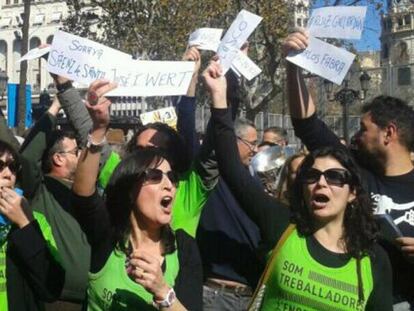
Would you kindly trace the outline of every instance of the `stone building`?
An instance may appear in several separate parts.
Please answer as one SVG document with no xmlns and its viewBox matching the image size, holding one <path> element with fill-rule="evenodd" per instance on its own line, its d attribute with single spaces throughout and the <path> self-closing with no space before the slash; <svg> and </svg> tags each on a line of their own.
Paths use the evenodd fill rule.
<svg viewBox="0 0 414 311">
<path fill-rule="evenodd" d="M 0 69 L 6 71 L 10 83 L 19 83 L 20 63 L 16 62 L 21 58 L 21 51 L 22 33 L 21 29 L 23 21 L 22 19 L 23 9 L 23 0 L 0 0 Z M 51 43 L 55 31 L 62 25 L 62 20 L 68 15 L 68 9 L 65 1 L 39 0 L 32 0 L 30 19 L 29 38 L 29 50 L 38 46 L 43 43 Z M 46 62 L 40 59 L 28 62 L 27 84 L 31 84 L 33 94 L 39 94 L 40 91 L 48 87 L 52 80 L 46 69 Z"/>
<path fill-rule="evenodd" d="M 382 15 L 381 52 L 380 62 L 382 70 L 383 88 L 383 93 L 393 96 L 397 96 L 414 104 L 412 88 L 414 81 L 412 75 L 414 67 L 414 5 L 412 1 L 406 0 L 388 0 L 388 7 L 389 9 L 387 14 Z"/>
</svg>

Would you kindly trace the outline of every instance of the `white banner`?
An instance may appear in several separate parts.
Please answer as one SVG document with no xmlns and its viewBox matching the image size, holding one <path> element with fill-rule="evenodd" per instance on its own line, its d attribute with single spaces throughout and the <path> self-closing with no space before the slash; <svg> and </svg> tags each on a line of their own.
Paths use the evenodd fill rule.
<svg viewBox="0 0 414 311">
<path fill-rule="evenodd" d="M 198 49 L 203 50 L 210 50 L 216 52 L 220 43 L 220 40 L 222 35 L 223 29 L 213 28 L 200 28 L 193 32 L 190 36 L 188 46 L 197 46 Z"/>
<path fill-rule="evenodd" d="M 237 73 L 235 74 L 240 74 L 244 76 L 247 80 L 251 80 L 261 73 L 262 70 L 248 57 L 242 52 L 239 50 L 237 55 L 234 59 L 231 68 Z"/>
<path fill-rule="evenodd" d="M 325 7 L 313 10 L 307 25 L 308 30 L 310 34 L 316 37 L 325 38 L 356 39 L 360 39 L 363 30 L 367 8 L 366 6 L 335 6 L 333 7 Z"/>
<path fill-rule="evenodd" d="M 133 60 L 131 56 L 127 54 L 84 38 L 60 31 L 55 33 L 48 59 L 48 71 L 58 75 L 61 75 L 80 83 L 90 83 L 97 79 L 106 79 L 118 83 L 118 88 L 106 95 L 110 96 L 156 96 L 185 95 L 188 89 L 194 69 L 194 62 L 172 61 L 141 61 Z"/>
<path fill-rule="evenodd" d="M 237 16 L 221 41 L 217 51 L 223 71 L 223 74 L 225 74 L 231 66 L 234 59 L 238 54 L 238 52 L 242 46 L 247 40 L 250 35 L 255 29 L 261 21 L 262 17 L 249 12 L 243 9 Z"/>
<path fill-rule="evenodd" d="M 19 60 L 16 62 L 21 62 L 25 60 L 31 60 L 39 58 L 44 55 L 50 52 L 50 46 L 47 46 L 43 48 L 35 48 L 29 51 Z"/>
<path fill-rule="evenodd" d="M 299 66 L 312 73 L 314 73 L 339 85 L 340 85 L 353 62 L 355 55 L 345 50 L 326 43 L 316 38 L 310 37 L 309 40 L 309 45 L 307 49 L 299 52 L 289 54 L 286 58 L 289 61 Z"/>
</svg>

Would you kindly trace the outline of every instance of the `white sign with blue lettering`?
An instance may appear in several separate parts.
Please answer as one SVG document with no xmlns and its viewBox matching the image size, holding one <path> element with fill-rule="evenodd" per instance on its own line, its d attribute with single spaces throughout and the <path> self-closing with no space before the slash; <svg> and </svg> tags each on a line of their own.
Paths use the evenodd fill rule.
<svg viewBox="0 0 414 311">
<path fill-rule="evenodd" d="M 305 50 L 289 54 L 285 59 L 310 72 L 318 75 L 339 85 L 340 85 L 353 62 L 355 55 L 343 49 L 338 48 L 330 44 L 328 44 L 316 38 L 310 37 L 308 46 Z"/>
<path fill-rule="evenodd" d="M 238 52 L 242 46 L 247 40 L 250 35 L 255 29 L 261 21 L 262 17 L 249 12 L 243 9 L 237 16 L 226 33 L 221 41 L 217 51 L 219 57 L 223 72 L 225 74 L 231 66 L 233 61 L 238 54 Z"/>
<path fill-rule="evenodd" d="M 309 32 L 312 36 L 323 38 L 355 39 L 360 39 L 363 30 L 367 8 L 366 6 L 336 6 L 332 7 L 324 7 L 313 10 L 311 16 L 308 21 L 307 27 Z"/>
<path fill-rule="evenodd" d="M 77 82 L 88 84 L 98 79 L 105 79 L 118 83 L 118 88 L 106 95 L 108 96 L 161 96 L 186 95 L 192 76 L 195 63 L 184 61 L 141 61 L 133 60 L 131 56 L 127 54 L 87 39 L 83 38 L 58 30 L 55 34 L 49 55 L 47 68 L 49 72 L 66 77 Z"/>
</svg>

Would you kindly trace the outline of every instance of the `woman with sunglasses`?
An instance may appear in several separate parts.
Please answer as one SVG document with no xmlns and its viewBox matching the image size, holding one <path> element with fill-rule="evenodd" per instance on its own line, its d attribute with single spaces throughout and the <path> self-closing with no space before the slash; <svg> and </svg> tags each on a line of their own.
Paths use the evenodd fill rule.
<svg viewBox="0 0 414 311">
<path fill-rule="evenodd" d="M 87 147 L 81 155 L 77 169 L 73 189 L 74 194 L 73 203 L 75 216 L 86 234 L 91 247 L 91 264 L 88 289 L 88 310 L 152 310 L 156 308 L 164 310 L 201 310 L 202 291 L 201 262 L 195 241 L 183 230 L 172 231 L 170 225 L 173 205 L 178 179 L 171 167 L 167 157 L 159 148 L 142 148 L 125 157 L 116 168 L 106 189 L 104 202 L 98 194 L 95 187 L 98 171 L 101 144 L 105 139 L 105 135 L 109 122 L 109 101 L 103 95 L 116 86 L 106 81 L 98 80 L 91 84 L 89 91 L 99 95 L 95 106 L 85 102 L 93 122 L 93 127 L 89 135 Z"/>
<path fill-rule="evenodd" d="M 336 149 L 328 148 L 314 152 L 306 156 L 302 163 L 293 186 L 290 209 L 285 208 L 280 202 L 264 193 L 243 168 L 237 155 L 236 142 L 230 114 L 226 101 L 226 84 L 221 75 L 221 66 L 216 62 L 212 62 L 203 75 L 213 100 L 212 117 L 215 136 L 215 143 L 220 172 L 239 201 L 241 206 L 251 218 L 260 228 L 263 241 L 263 250 L 265 254 L 273 249 L 251 308 L 257 310 L 392 310 L 391 285 L 391 273 L 389 261 L 384 251 L 375 242 L 376 230 L 369 201 L 362 188 L 357 167 L 345 149 Z"/>
<path fill-rule="evenodd" d="M 65 272 L 58 260 L 56 244 L 53 238 L 51 229 L 43 215 L 31 211 L 27 201 L 22 197 L 20 189 L 15 188 L 17 174 L 21 170 L 18 155 L 11 146 L 4 141 L 0 141 L 0 310 L 4 311 L 27 310 L 44 310 L 44 302 L 52 302 L 58 298 L 63 287 Z"/>
</svg>

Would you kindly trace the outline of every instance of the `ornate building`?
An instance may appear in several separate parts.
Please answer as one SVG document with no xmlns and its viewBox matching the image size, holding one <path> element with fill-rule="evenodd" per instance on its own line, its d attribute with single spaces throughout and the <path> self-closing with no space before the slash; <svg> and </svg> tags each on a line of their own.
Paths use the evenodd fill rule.
<svg viewBox="0 0 414 311">
<path fill-rule="evenodd" d="M 22 34 L 21 30 L 22 24 L 23 4 L 23 0 L 0 0 L 0 69 L 5 71 L 9 79 L 9 83 L 19 83 L 20 63 L 16 62 L 21 58 L 20 48 L 21 50 Z M 52 41 L 54 32 L 60 27 L 62 21 L 68 13 L 68 9 L 65 1 L 39 0 L 32 0 L 30 19 L 29 38 L 29 50 L 36 47 L 43 43 L 49 43 Z M 32 86 L 33 94 L 39 93 L 42 89 L 47 88 L 52 81 L 46 69 L 46 62 L 42 60 L 28 62 L 27 83 Z"/>
<path fill-rule="evenodd" d="M 412 86 L 414 82 L 412 75 L 414 67 L 414 1 L 402 0 L 388 0 L 388 13 L 382 16 L 381 51 L 381 56 L 380 60 L 382 69 L 384 92 L 389 95 L 400 97 L 412 103 L 414 102 L 413 97 Z"/>
</svg>

